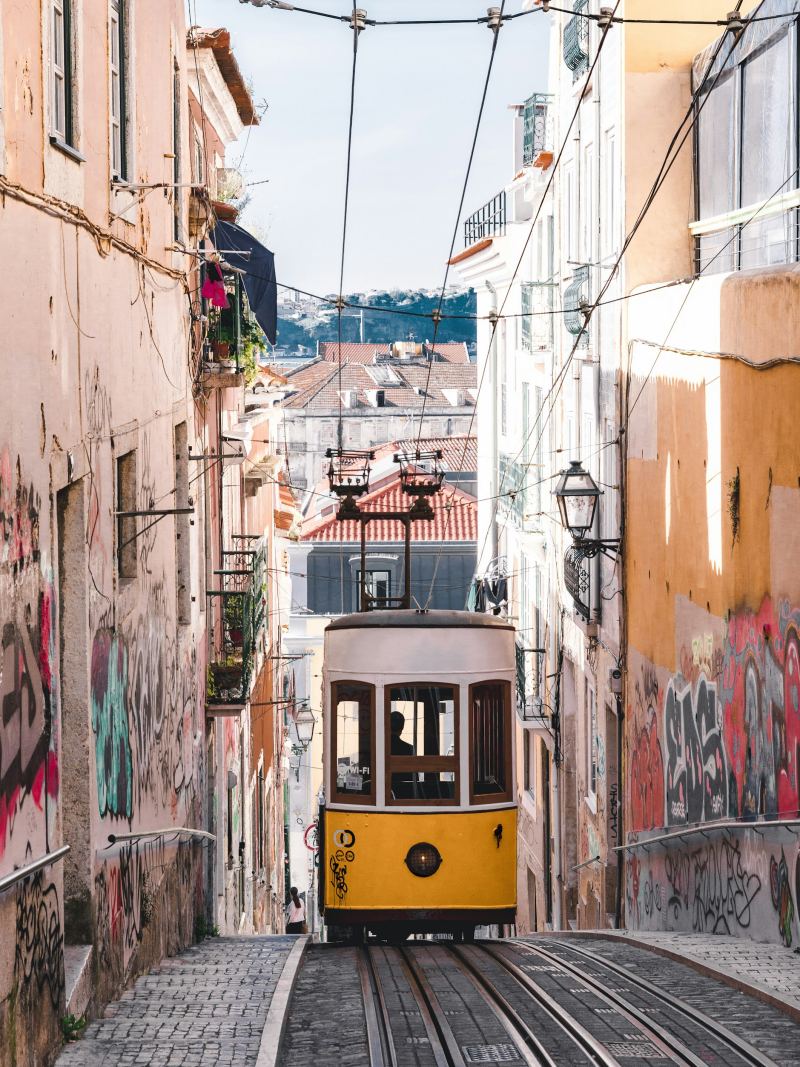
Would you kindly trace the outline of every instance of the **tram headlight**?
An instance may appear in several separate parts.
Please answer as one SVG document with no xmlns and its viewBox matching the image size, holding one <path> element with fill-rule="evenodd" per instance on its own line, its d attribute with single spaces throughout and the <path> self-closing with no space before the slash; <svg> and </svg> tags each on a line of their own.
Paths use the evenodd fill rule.
<svg viewBox="0 0 800 1067">
<path fill-rule="evenodd" d="M 404 861 L 411 873 L 419 877 L 429 877 L 436 873 L 442 862 L 441 854 L 435 846 L 426 842 L 414 844 L 409 850 Z"/>
</svg>

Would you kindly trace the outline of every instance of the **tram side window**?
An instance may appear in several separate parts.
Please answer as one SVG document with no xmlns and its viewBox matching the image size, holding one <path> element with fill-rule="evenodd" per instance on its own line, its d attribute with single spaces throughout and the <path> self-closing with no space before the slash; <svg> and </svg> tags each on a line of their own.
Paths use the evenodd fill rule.
<svg viewBox="0 0 800 1067">
<path fill-rule="evenodd" d="M 455 689 L 450 686 L 412 685 L 392 687 L 388 690 L 387 763 L 390 801 L 432 802 L 436 801 L 451 802 L 457 798 L 457 722 Z"/>
<path fill-rule="evenodd" d="M 333 688 L 333 706 L 335 710 L 335 769 L 336 791 L 338 797 L 371 798 L 373 791 L 373 687 L 367 684 L 355 683 L 336 683 Z"/>
<path fill-rule="evenodd" d="M 490 682 L 472 686 L 470 690 L 470 790 L 472 799 L 491 801 L 509 798 L 510 736 L 508 686 L 506 682 Z"/>
</svg>

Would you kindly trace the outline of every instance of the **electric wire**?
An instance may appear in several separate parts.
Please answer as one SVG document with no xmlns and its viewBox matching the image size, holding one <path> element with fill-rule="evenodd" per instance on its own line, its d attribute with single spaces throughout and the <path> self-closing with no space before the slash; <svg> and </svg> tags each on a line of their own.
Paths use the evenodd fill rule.
<svg viewBox="0 0 800 1067">
<path fill-rule="evenodd" d="M 440 317 L 456 240 L 460 229 L 462 213 L 478 140 L 497 49 L 506 1 L 502 0 L 497 23 L 494 28 L 491 49 L 468 159 L 466 171 L 462 185 L 456 217 L 445 267 L 445 271 L 438 302 L 434 324 L 432 348 L 435 353 L 436 344 L 440 322 Z M 434 361 L 432 357 L 429 362 L 425 390 L 419 417 L 419 429 L 417 435 L 417 451 L 422 433 L 423 423 L 432 369 Z"/>
</svg>

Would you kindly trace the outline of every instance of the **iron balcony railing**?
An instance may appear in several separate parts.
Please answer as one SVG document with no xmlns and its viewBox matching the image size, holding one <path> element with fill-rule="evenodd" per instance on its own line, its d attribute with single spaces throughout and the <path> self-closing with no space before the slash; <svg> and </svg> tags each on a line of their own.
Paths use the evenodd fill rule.
<svg viewBox="0 0 800 1067">
<path fill-rule="evenodd" d="M 515 462 L 506 456 L 500 454 L 499 461 L 500 485 L 502 486 L 503 500 L 514 518 L 520 525 L 524 524 L 528 501 L 528 490 L 526 485 L 527 479 L 533 480 L 528 467 Z"/>
<path fill-rule="evenodd" d="M 553 317 L 555 283 L 547 282 L 524 282 L 521 287 L 522 335 L 522 347 L 531 352 L 553 349 Z"/>
<path fill-rule="evenodd" d="M 523 165 L 531 165 L 540 152 L 551 150 L 553 146 L 552 141 L 552 124 L 549 113 L 549 104 L 553 97 L 549 94 L 535 93 L 525 101 L 523 109 Z"/>
<path fill-rule="evenodd" d="M 219 588 L 208 591 L 208 595 L 222 597 L 222 642 L 221 653 L 209 666 L 206 700 L 208 706 L 243 706 L 248 699 L 258 639 L 265 625 L 267 616 L 266 561 L 264 550 L 236 549 L 223 553 L 224 566 L 219 572 Z"/>
<path fill-rule="evenodd" d="M 588 622 L 590 615 L 590 573 L 588 567 L 587 558 L 579 546 L 570 546 L 566 551 L 564 559 L 564 580 L 567 591 L 572 598 L 577 611 Z"/>
<path fill-rule="evenodd" d="M 507 216 L 506 199 L 506 193 L 504 191 L 498 194 L 467 218 L 464 224 L 464 241 L 466 247 L 488 237 L 505 235 L 506 229 Z"/>
<path fill-rule="evenodd" d="M 587 71 L 589 66 L 589 20 L 586 16 L 586 10 L 588 6 L 588 0 L 575 0 L 573 7 L 574 14 L 566 24 L 563 37 L 563 56 L 565 64 L 572 72 L 574 81 Z"/>
<path fill-rule="evenodd" d="M 590 298 L 589 287 L 589 266 L 584 264 L 575 268 L 572 279 L 564 291 L 563 301 L 565 326 L 569 333 L 579 338 L 579 345 L 584 346 L 588 344 L 589 335 L 581 305 L 588 304 Z"/>
</svg>

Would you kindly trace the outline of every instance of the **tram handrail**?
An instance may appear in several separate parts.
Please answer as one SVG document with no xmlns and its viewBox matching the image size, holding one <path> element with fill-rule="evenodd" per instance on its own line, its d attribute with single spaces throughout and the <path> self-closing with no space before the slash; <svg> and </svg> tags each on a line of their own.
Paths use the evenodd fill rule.
<svg viewBox="0 0 800 1067">
<path fill-rule="evenodd" d="M 18 868 L 4 876 L 0 877 L 0 893 L 3 893 L 16 884 L 47 866 L 54 864 L 64 857 L 70 850 L 70 845 L 65 845 L 45 855 L 25 866 Z"/>
<path fill-rule="evenodd" d="M 754 830 L 760 834 L 764 829 L 785 828 L 796 834 L 792 827 L 800 827 L 800 819 L 761 819 L 759 820 L 721 820 L 701 824 L 682 830 L 673 831 L 622 845 L 612 847 L 609 851 L 616 852 L 634 850 L 640 848 L 644 848 L 670 840 L 677 840 L 696 835 L 706 836 L 710 832 L 723 830 L 742 829 Z"/>
</svg>

